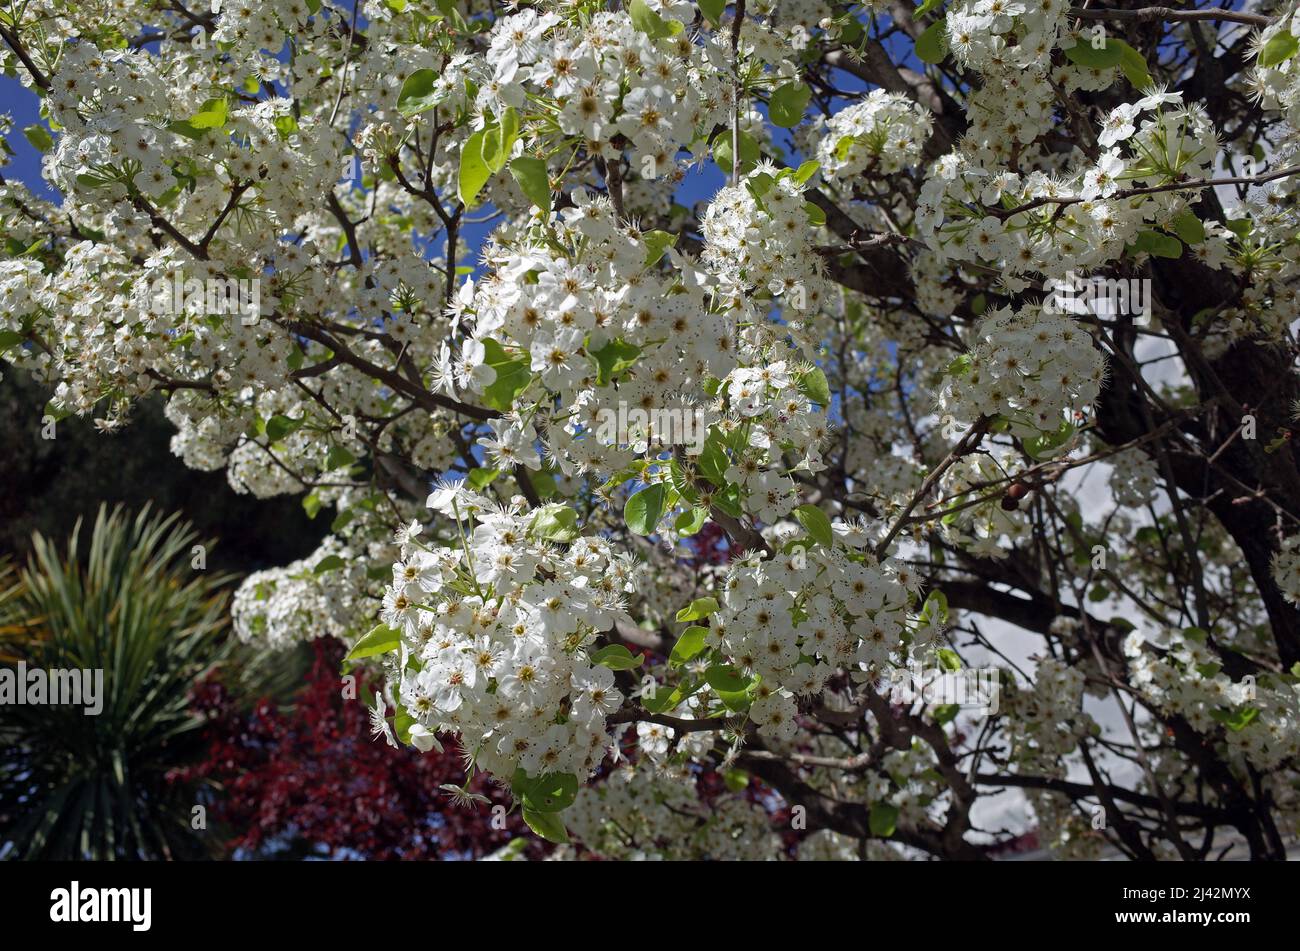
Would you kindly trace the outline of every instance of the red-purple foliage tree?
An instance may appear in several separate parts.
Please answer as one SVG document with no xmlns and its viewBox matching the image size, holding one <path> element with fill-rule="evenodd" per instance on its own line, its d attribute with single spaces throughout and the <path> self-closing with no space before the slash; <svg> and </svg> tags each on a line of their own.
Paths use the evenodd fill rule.
<svg viewBox="0 0 1300 951">
<path fill-rule="evenodd" d="M 511 806 L 508 792 L 478 779 L 469 788 L 489 799 L 491 804 L 455 805 L 439 786 L 463 781 L 464 772 L 454 743 L 442 754 L 393 749 L 371 737 L 368 711 L 361 699 L 345 699 L 339 676 L 342 645 L 322 640 L 314 643 L 315 659 L 309 681 L 292 712 L 281 712 L 271 701 L 262 701 L 250 711 L 240 710 L 220 682 L 202 684 L 196 702 L 209 716 L 210 746 L 206 760 L 188 773 L 212 781 L 217 791 L 209 811 L 215 823 L 236 831 L 228 847 L 264 858 L 314 855 L 340 859 L 415 860 L 481 857 L 527 831 L 517 811 L 493 828 L 493 805 Z M 358 672 L 357 696 L 365 695 L 363 672 Z"/>
</svg>

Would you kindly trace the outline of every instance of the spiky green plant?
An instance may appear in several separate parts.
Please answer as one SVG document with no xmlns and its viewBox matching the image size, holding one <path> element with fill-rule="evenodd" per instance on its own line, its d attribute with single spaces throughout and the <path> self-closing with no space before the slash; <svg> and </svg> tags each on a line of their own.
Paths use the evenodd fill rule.
<svg viewBox="0 0 1300 951">
<path fill-rule="evenodd" d="M 40 535 L 33 536 L 33 554 L 16 579 L 0 580 L 0 665 L 103 670 L 103 709 L 90 717 L 78 706 L 0 705 L 0 854 L 27 859 L 129 859 L 194 858 L 209 855 L 217 837 L 191 828 L 192 808 L 200 802 L 201 791 L 168 775 L 201 753 L 203 721 L 191 710 L 192 687 L 231 655 L 232 643 L 225 634 L 226 606 L 225 579 L 191 567 L 192 547 L 198 540 L 188 525 L 145 509 L 133 518 L 117 508 L 110 514 L 101 506 L 83 557 L 80 520 L 64 550 Z"/>
</svg>

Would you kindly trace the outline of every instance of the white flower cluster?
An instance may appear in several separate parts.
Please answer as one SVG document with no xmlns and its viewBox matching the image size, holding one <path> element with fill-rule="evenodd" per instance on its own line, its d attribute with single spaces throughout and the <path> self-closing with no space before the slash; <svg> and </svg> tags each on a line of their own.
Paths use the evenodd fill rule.
<svg viewBox="0 0 1300 951">
<path fill-rule="evenodd" d="M 1274 581 L 1285 598 L 1293 604 L 1300 605 L 1300 536 L 1292 536 L 1284 540 L 1279 550 L 1272 559 L 1272 573 Z"/>
<path fill-rule="evenodd" d="M 1284 58 L 1267 66 L 1254 65 L 1251 75 L 1251 84 L 1264 108 L 1282 110 L 1293 135 L 1300 131 L 1300 57 L 1293 52 Z M 1259 40 L 1260 49 L 1267 49 L 1271 45 L 1287 45 L 1285 36 L 1300 38 L 1300 16 L 1294 10 L 1285 12 L 1261 32 Z"/>
<path fill-rule="evenodd" d="M 942 156 L 924 184 L 917 205 L 916 226 L 932 250 L 955 260 L 981 262 L 1004 271 L 1007 286 L 1017 290 L 1028 286 L 1017 276 L 1032 273 L 1055 277 L 1092 270 L 1117 259 L 1130 244 L 1140 252 L 1158 242 L 1179 241 L 1166 231 L 1187 208 L 1188 197 L 1172 190 L 1125 197 L 1122 190 L 1155 187 L 1179 181 L 1210 179 L 1218 145 L 1212 121 L 1199 105 L 1180 106 L 1181 94 L 1155 90 L 1136 102 L 1119 104 L 1103 119 L 1097 138 L 1104 151 L 1097 160 L 1058 175 L 1037 169 L 1027 175 L 1004 169 L 995 172 L 958 151 Z M 1220 229 L 1207 238 L 1201 259 L 1216 267 L 1228 259 L 1225 233 Z"/>
<path fill-rule="evenodd" d="M 629 434 L 610 423 L 634 408 L 650 417 L 668 412 L 702 430 L 712 421 L 700 403 L 706 378 L 725 376 L 735 364 L 736 339 L 724 316 L 712 312 L 702 281 L 678 281 L 647 265 L 652 249 L 639 230 L 618 227 L 609 198 L 579 192 L 556 231 L 542 225 L 536 239 L 492 254 L 493 271 L 475 287 L 466 286 L 467 314 L 474 317 L 473 337 L 465 342 L 458 360 L 448 360 L 442 375 L 471 391 L 484 392 L 511 373 L 519 382 L 512 394 L 519 408 L 557 403 L 565 409 L 544 420 L 542 439 L 548 455 L 564 472 L 616 472 L 635 458 Z M 493 421 L 495 435 L 485 442 L 492 461 L 538 468 L 542 461 L 534 445 L 537 437 L 519 416 Z M 685 445 L 694 433 L 681 426 L 660 426 L 655 433 L 665 445 Z"/>
<path fill-rule="evenodd" d="M 1031 3 L 1018 0 L 974 0 L 953 5 L 946 18 L 946 31 L 949 49 L 958 62 L 982 73 L 992 73 L 1003 70 L 1041 70 L 1059 40 L 1065 12 L 1064 6 L 1049 2 Z"/>
<path fill-rule="evenodd" d="M 576 536 L 574 513 L 560 506 L 525 512 L 522 499 L 502 509 L 458 482 L 435 490 L 429 506 L 455 522 L 456 533 L 447 546 L 423 543 L 418 523 L 407 529 L 381 615 L 385 625 L 401 634 L 401 650 L 387 655 L 401 713 L 410 718 L 410 739 L 418 748 L 431 749 L 440 731 L 457 733 L 470 763 L 508 781 L 520 769 L 533 778 L 552 773 L 586 777 L 597 768 L 611 742 L 605 719 L 623 703 L 611 669 L 592 662 L 584 649 L 598 632 L 608 631 L 624 614 L 623 599 L 629 585 L 630 559 L 613 553 L 604 538 Z"/>
<path fill-rule="evenodd" d="M 1105 371 L 1105 359 L 1089 337 L 1070 317 L 1051 313 L 1040 305 L 1028 305 L 1017 311 L 1005 306 L 988 314 L 978 326 L 971 351 L 953 363 L 939 399 L 943 412 L 960 421 L 971 422 L 982 416 L 998 416 L 1007 421 L 1016 435 L 1029 437 L 1060 432 L 1067 422 L 1067 415 L 1081 412 L 1096 400 Z"/>
<path fill-rule="evenodd" d="M 1095 732 L 1099 728 L 1091 716 L 1082 710 L 1085 676 L 1081 669 L 1049 657 L 1038 660 L 1033 686 L 1023 687 L 1017 684 L 1001 693 L 1001 711 L 1015 723 L 1013 756 L 1025 769 L 1045 771 L 1049 774 L 1063 775 L 1062 758 L 1075 750 L 1080 739 Z"/>
<path fill-rule="evenodd" d="M 643 765 L 619 767 L 598 785 L 581 788 L 572 807 L 564 813 L 572 839 L 603 860 L 772 860 L 784 857 L 780 838 L 774 833 L 767 811 L 740 792 L 722 791 L 702 799 L 696 774 L 687 767 L 660 769 Z"/>
<path fill-rule="evenodd" d="M 245 579 L 237 590 L 232 605 L 232 621 L 235 632 L 241 640 L 263 642 L 273 648 L 283 648 L 304 640 L 328 637 L 344 640 L 363 623 L 373 610 L 373 604 L 366 596 L 366 559 L 330 535 L 319 549 L 310 556 L 285 566 L 254 572 Z M 315 569 L 327 559 L 338 567 L 319 574 Z"/>
<path fill-rule="evenodd" d="M 820 308 L 828 292 L 823 263 L 813 248 L 814 232 L 803 195 L 807 179 L 817 168 L 811 163 L 796 171 L 762 164 L 739 184 L 722 189 L 708 206 L 700 226 L 706 243 L 702 262 L 717 278 L 724 294 L 743 299 L 753 287 L 780 297 L 793 316 Z"/>
<path fill-rule="evenodd" d="M 748 714 L 762 735 L 787 742 L 796 735 L 797 698 L 818 695 L 828 678 L 840 668 L 877 673 L 902 656 L 906 642 L 917 647 L 932 640 L 937 631 L 911 621 L 908 614 L 920 585 L 920 576 L 894 563 L 876 564 L 871 557 L 839 546 L 806 548 L 792 542 L 787 553 L 764 559 L 754 555 L 729 567 L 719 611 L 711 617 L 705 643 L 720 650 L 721 654 L 749 679 L 737 687 L 754 698 Z M 852 537 L 866 540 L 860 532 Z"/>
<path fill-rule="evenodd" d="M 1300 754 L 1300 684 L 1288 682 L 1265 671 L 1234 682 L 1222 669 L 1221 656 L 1209 644 L 1206 632 L 1196 628 L 1169 633 L 1164 649 L 1155 649 L 1139 631 L 1129 634 L 1123 643 L 1134 685 L 1160 710 L 1183 717 L 1198 732 L 1211 735 L 1221 728 L 1226 749 L 1239 761 L 1243 759 L 1259 770 L 1270 770 Z"/>
<path fill-rule="evenodd" d="M 1109 485 L 1117 504 L 1131 508 L 1143 508 L 1154 500 L 1160 486 L 1159 472 L 1155 461 L 1140 450 L 1134 449 L 1113 455 L 1108 461 L 1112 467 Z"/>
<path fill-rule="evenodd" d="M 830 179 L 848 179 L 863 173 L 893 174 L 917 164 L 921 158 L 922 148 L 931 131 L 932 118 L 929 112 L 903 94 L 877 89 L 870 92 L 865 99 L 834 114 L 828 121 L 824 136 L 818 140 L 817 156 L 823 174 Z"/>
<path fill-rule="evenodd" d="M 581 138 L 611 159 L 620 152 L 610 144 L 617 136 L 626 140 L 632 164 L 644 178 L 681 177 L 674 158 L 679 149 L 698 142 L 701 133 L 728 119 L 723 98 L 722 41 L 707 36 L 705 45 L 696 44 L 683 33 L 659 40 L 637 29 L 625 13 L 599 12 L 580 22 L 562 19 L 558 14 L 526 8 L 494 22 L 486 55 L 473 59 L 469 76 L 478 84 L 477 109 L 500 116 L 509 108 L 523 109 L 527 96 L 544 96 L 554 104 L 556 124 L 564 134 Z"/>
<path fill-rule="evenodd" d="M 1022 510 L 1003 508 L 998 492 L 990 490 L 994 487 L 1005 487 L 1009 484 L 1007 471 L 994 455 L 982 453 L 957 459 L 941 480 L 945 507 L 968 506 L 943 517 L 939 527 L 945 539 L 977 556 L 998 559 L 1015 550 L 1015 544 L 1030 533 L 1030 525 Z M 987 497 L 983 503 L 966 504 L 979 497 Z"/>
</svg>

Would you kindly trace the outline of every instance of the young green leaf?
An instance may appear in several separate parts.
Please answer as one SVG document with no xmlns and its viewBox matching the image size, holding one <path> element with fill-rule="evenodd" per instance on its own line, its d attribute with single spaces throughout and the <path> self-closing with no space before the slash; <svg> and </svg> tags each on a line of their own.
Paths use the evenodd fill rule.
<svg viewBox="0 0 1300 951">
<path fill-rule="evenodd" d="M 719 608 L 718 601 L 712 597 L 704 597 L 693 600 L 690 605 L 678 611 L 675 618 L 677 622 L 688 622 L 702 619 L 716 612 Z"/>
<path fill-rule="evenodd" d="M 552 195 L 546 162 L 542 159 L 529 156 L 520 156 L 510 161 L 510 170 L 513 177 L 532 204 L 544 211 L 550 211 L 552 203 Z"/>
<path fill-rule="evenodd" d="M 635 534 L 645 536 L 654 532 L 663 513 L 667 494 L 667 486 L 662 483 L 655 483 L 631 496 L 624 505 L 624 517 L 629 530 Z"/>
<path fill-rule="evenodd" d="M 811 90 L 807 85 L 797 82 L 789 82 L 776 89 L 771 95 L 769 101 L 769 115 L 774 124 L 784 128 L 793 128 L 802 121 L 811 97 Z"/>
<path fill-rule="evenodd" d="M 673 667 L 681 667 L 702 652 L 705 647 L 705 639 L 710 629 L 702 626 L 691 626 L 684 631 L 674 646 L 669 657 L 669 664 Z"/>
<path fill-rule="evenodd" d="M 458 177 L 458 198 L 468 208 L 474 207 L 479 192 L 491 176 L 491 171 L 484 157 L 483 152 L 487 129 L 473 133 L 467 140 L 461 150 Z"/>
<path fill-rule="evenodd" d="M 433 108 L 435 104 L 435 84 L 439 74 L 434 69 L 424 68 L 411 73 L 402 84 L 398 99 L 398 112 L 409 118 Z"/>
<path fill-rule="evenodd" d="M 873 835 L 886 838 L 893 836 L 896 830 L 899 811 L 897 807 L 885 802 L 876 802 L 871 805 L 869 813 L 869 829 Z"/>
<path fill-rule="evenodd" d="M 347 660 L 355 660 L 383 654 L 397 649 L 400 644 L 400 633 L 384 624 L 380 624 L 373 628 L 356 643 L 346 656 Z"/>
<path fill-rule="evenodd" d="M 1264 68 L 1272 67 L 1280 64 L 1293 57 L 1300 48 L 1300 38 L 1291 33 L 1288 29 L 1282 28 L 1267 41 L 1260 50 L 1257 60 L 1257 65 Z"/>
<path fill-rule="evenodd" d="M 920 60 L 926 63 L 937 64 L 943 61 L 947 49 L 946 20 L 941 18 L 926 28 L 915 42 L 915 53 Z"/>
<path fill-rule="evenodd" d="M 564 823 L 557 813 L 551 812 L 541 812 L 525 806 L 523 810 L 523 817 L 525 822 L 534 833 L 546 840 L 556 844 L 568 844 L 569 838 Z"/>
<path fill-rule="evenodd" d="M 633 655 L 624 645 L 608 645 L 590 653 L 589 658 L 591 664 L 605 666 L 612 670 L 623 670 L 634 669 L 641 666 L 645 659 L 643 655 Z"/>
<path fill-rule="evenodd" d="M 797 520 L 813 539 L 827 548 L 834 548 L 834 535 L 829 518 L 818 506 L 811 504 L 799 505 L 793 512 Z"/>
</svg>

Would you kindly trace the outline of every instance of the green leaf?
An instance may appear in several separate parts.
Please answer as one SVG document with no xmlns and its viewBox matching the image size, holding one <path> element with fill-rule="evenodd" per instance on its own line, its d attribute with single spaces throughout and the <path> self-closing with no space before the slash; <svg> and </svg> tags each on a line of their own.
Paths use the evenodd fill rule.
<svg viewBox="0 0 1300 951">
<path fill-rule="evenodd" d="M 320 575 L 344 567 L 345 563 L 344 559 L 340 555 L 332 554 L 321 559 L 313 568 L 313 575 Z"/>
<path fill-rule="evenodd" d="M 41 152 L 46 152 L 53 148 L 54 142 L 50 133 L 44 125 L 38 123 L 24 127 L 22 131 L 24 136 L 34 148 Z"/>
<path fill-rule="evenodd" d="M 0 353 L 3 353 L 9 349 L 25 340 L 25 335 L 16 331 L 8 330 L 0 330 Z"/>
<path fill-rule="evenodd" d="M 825 210 L 812 201 L 804 201 L 804 211 L 809 221 L 813 226 L 818 227 L 824 225 L 827 219 Z"/>
<path fill-rule="evenodd" d="M 1252 707 L 1244 707 L 1237 710 L 1226 710 L 1218 709 L 1210 711 L 1210 715 L 1217 721 L 1224 725 L 1233 732 L 1240 732 L 1259 717 L 1260 709 Z"/>
<path fill-rule="evenodd" d="M 948 617 L 948 602 L 946 596 L 941 590 L 935 589 L 928 596 L 925 602 L 920 616 L 923 622 L 929 623 L 936 622 L 941 624 L 946 622 Z"/>
<path fill-rule="evenodd" d="M 1194 212 L 1190 209 L 1186 209 L 1170 223 L 1170 228 L 1188 245 L 1195 245 L 1205 241 L 1206 234 L 1203 224 Z"/>
<path fill-rule="evenodd" d="M 720 24 L 727 4 L 727 0 L 699 0 L 698 5 L 699 9 L 706 19 L 716 26 Z"/>
<path fill-rule="evenodd" d="M 205 101 L 198 111 L 187 120 L 189 125 L 196 129 L 222 128 L 225 124 L 228 114 L 228 104 L 224 98 L 216 98 Z"/>
<path fill-rule="evenodd" d="M 402 744 L 410 744 L 410 729 L 417 721 L 399 705 L 393 718 L 393 733 Z M 373 703 L 373 695 L 369 706 Z"/>
<path fill-rule="evenodd" d="M 538 208 L 549 212 L 552 205 L 552 195 L 546 162 L 542 159 L 529 156 L 521 156 L 510 161 L 510 171 L 526 197 Z"/>
<path fill-rule="evenodd" d="M 1152 85 L 1152 81 L 1147 64 L 1141 53 L 1122 39 L 1115 38 L 1108 41 L 1120 48 L 1120 54 L 1119 66 L 1131 84 L 1137 89 L 1144 89 Z"/>
<path fill-rule="evenodd" d="M 1052 457 L 1057 449 L 1064 445 L 1074 435 L 1075 427 L 1070 422 L 1064 421 L 1056 432 L 1041 435 L 1024 440 L 1023 445 L 1027 454 L 1033 459 L 1041 461 Z"/>
<path fill-rule="evenodd" d="M 823 407 L 829 407 L 831 402 L 831 395 L 828 382 L 824 371 L 819 367 L 815 367 L 801 375 L 798 382 L 798 388 L 807 398 Z"/>
<path fill-rule="evenodd" d="M 534 779 L 527 776 L 522 770 L 517 770 L 512 782 L 512 790 L 524 803 L 525 808 L 540 813 L 558 813 L 574 803 L 579 786 L 577 777 L 570 773 L 556 773 L 546 774 Z"/>
<path fill-rule="evenodd" d="M 827 548 L 834 548 L 834 535 L 829 518 L 819 507 L 813 504 L 804 504 L 797 507 L 794 511 L 795 518 L 804 529 L 813 539 Z"/>
<path fill-rule="evenodd" d="M 723 130 L 714 138 L 711 146 L 714 160 L 723 171 L 729 173 L 733 167 L 732 148 L 732 132 Z M 741 170 L 746 171 L 761 159 L 761 151 L 757 142 L 744 131 L 739 134 Z"/>
<path fill-rule="evenodd" d="M 397 109 L 402 115 L 409 118 L 435 107 L 435 84 L 439 74 L 434 69 L 424 68 L 415 71 L 406 78 L 399 93 Z"/>
<path fill-rule="evenodd" d="M 876 802 L 871 805 L 869 815 L 869 829 L 873 835 L 885 838 L 892 837 L 896 830 L 899 811 L 897 807 L 885 802 Z"/>
<path fill-rule="evenodd" d="M 712 597 L 704 597 L 693 600 L 690 605 L 678 611 L 675 618 L 676 622 L 688 622 L 702 619 L 716 612 L 719 608 L 718 601 Z"/>
<path fill-rule="evenodd" d="M 943 4 L 944 0 L 924 0 L 916 9 L 913 13 L 913 18 L 919 18 L 931 12 L 939 7 Z"/>
<path fill-rule="evenodd" d="M 487 129 L 473 133 L 466 141 L 461 151 L 458 178 L 458 198 L 468 208 L 474 208 L 476 197 L 491 176 L 491 171 L 483 156 L 483 150 Z"/>
<path fill-rule="evenodd" d="M 727 709 L 737 713 L 749 707 L 750 701 L 749 688 L 759 681 L 752 677 L 741 677 L 733 667 L 722 664 L 713 664 L 705 671 L 705 680 L 714 690 Z"/>
<path fill-rule="evenodd" d="M 709 667 L 705 674 L 705 681 L 719 693 L 742 693 L 752 685 L 752 679 L 743 676 L 732 666 L 721 664 L 714 664 Z"/>
<path fill-rule="evenodd" d="M 802 121 L 811 97 L 811 89 L 805 84 L 798 82 L 791 82 L 783 85 L 772 93 L 769 100 L 769 115 L 773 123 L 784 128 L 793 128 Z"/>
<path fill-rule="evenodd" d="M 534 833 L 544 839 L 556 844 L 567 844 L 569 840 L 565 825 L 556 812 L 540 812 L 525 806 L 522 813 L 525 822 Z"/>
<path fill-rule="evenodd" d="M 1090 35 L 1085 35 L 1072 47 L 1064 51 L 1067 59 L 1079 66 L 1092 69 L 1107 69 L 1119 66 L 1124 54 L 1119 41 L 1107 36 L 1099 48 L 1092 46 Z"/>
<path fill-rule="evenodd" d="M 291 114 L 285 114 L 276 118 L 273 123 L 281 140 L 286 140 L 293 134 L 299 131 L 299 126 L 295 117 Z"/>
<path fill-rule="evenodd" d="M 626 670 L 638 668 L 642 665 L 645 659 L 643 655 L 633 655 L 625 645 L 607 645 L 589 655 L 590 664 L 604 666 L 612 670 Z"/>
<path fill-rule="evenodd" d="M 472 487 L 480 491 L 484 489 L 489 485 L 501 474 L 501 470 L 493 468 L 487 468 L 477 467 L 470 470 L 467 477 L 468 481 Z"/>
<path fill-rule="evenodd" d="M 620 373 L 632 366 L 641 353 L 641 348 L 615 337 L 598 350 L 588 350 L 589 354 L 595 359 L 598 369 L 596 386 L 605 386 L 612 382 Z"/>
<path fill-rule="evenodd" d="M 662 483 L 655 483 L 628 498 L 624 508 L 624 518 L 629 530 L 635 534 L 645 536 L 651 534 L 656 528 L 664 510 L 668 488 Z"/>
<path fill-rule="evenodd" d="M 702 652 L 705 646 L 705 639 L 709 631 L 705 626 L 690 626 L 681 635 L 674 646 L 669 657 L 669 664 L 673 667 L 681 667 Z"/>
<path fill-rule="evenodd" d="M 383 624 L 379 624 L 359 640 L 348 653 L 345 659 L 354 660 L 383 654 L 397 649 L 400 645 L 400 635 L 398 631 Z"/>
<path fill-rule="evenodd" d="M 701 683 L 692 679 L 687 679 L 669 691 L 664 684 L 658 685 L 652 696 L 642 695 L 641 704 L 648 711 L 652 713 L 662 713 L 673 709 L 700 689 Z"/>
<path fill-rule="evenodd" d="M 506 162 L 518 137 L 519 123 L 517 109 L 508 106 L 497 122 L 486 129 L 482 144 L 483 158 L 491 174 L 495 174 L 505 167 Z"/>
<path fill-rule="evenodd" d="M 647 252 L 645 262 L 646 267 L 653 266 L 662 258 L 668 249 L 674 245 L 678 235 L 659 230 L 646 232 L 643 236 L 647 246 Z"/>
<path fill-rule="evenodd" d="M 740 792 L 747 788 L 750 781 L 750 777 L 748 773 L 742 770 L 734 769 L 723 771 L 723 778 L 727 789 L 731 792 L 735 793 Z"/>
<path fill-rule="evenodd" d="M 675 35 L 683 31 L 684 27 L 678 20 L 665 20 L 642 0 L 631 0 L 628 9 L 634 28 L 654 39 L 664 38 Z"/>
<path fill-rule="evenodd" d="M 327 470 L 333 470 L 348 466 L 355 462 L 356 458 L 353 453 L 343 446 L 337 445 L 331 445 L 328 451 L 325 465 Z"/>
<path fill-rule="evenodd" d="M 933 718 L 935 723 L 939 725 L 943 725 L 955 719 L 958 715 L 961 708 L 959 704 L 943 704 L 935 707 L 933 711 Z"/>
<path fill-rule="evenodd" d="M 813 161 L 805 161 L 792 173 L 791 177 L 800 184 L 806 184 L 820 168 L 820 163 Z"/>
<path fill-rule="evenodd" d="M 318 492 L 314 490 L 302 499 L 302 505 L 309 519 L 314 519 L 319 512 L 323 504 Z"/>
<path fill-rule="evenodd" d="M 942 62 L 946 54 L 947 43 L 946 32 L 946 20 L 941 18 L 927 27 L 915 42 L 915 52 L 918 58 L 925 63 L 936 64 Z"/>
<path fill-rule="evenodd" d="M 1267 41 L 1260 50 L 1257 60 L 1257 65 L 1265 68 L 1275 66 L 1293 57 L 1300 48 L 1300 40 L 1287 29 L 1283 27 Z"/>
<path fill-rule="evenodd" d="M 726 486 L 726 472 L 730 465 L 730 461 L 725 449 L 725 440 L 720 430 L 715 426 L 710 428 L 700 455 L 696 463 L 699 473 L 710 482 L 720 488 Z"/>
<path fill-rule="evenodd" d="M 960 659 L 956 652 L 950 648 L 942 648 L 937 651 L 937 655 L 940 665 L 946 670 L 955 672 L 962 670 L 962 664 Z"/>
<path fill-rule="evenodd" d="M 577 511 L 567 505 L 558 502 L 545 505 L 537 510 L 529 526 L 529 532 L 533 537 L 566 543 L 574 540 L 579 534 Z"/>
<path fill-rule="evenodd" d="M 1150 230 L 1138 233 L 1132 244 L 1135 251 L 1148 253 L 1154 257 L 1176 259 L 1182 256 L 1183 247 L 1177 238 L 1161 232 Z"/>
<path fill-rule="evenodd" d="M 297 430 L 304 424 L 304 420 L 291 418 L 277 413 L 266 424 L 266 435 L 269 442 L 273 444 L 279 442 Z"/>
<path fill-rule="evenodd" d="M 528 355 L 512 356 L 494 339 L 487 338 L 483 340 L 485 351 L 484 361 L 496 371 L 496 379 L 484 390 L 483 402 L 489 407 L 506 413 L 511 409 L 514 399 L 531 381 L 530 361 Z"/>
<path fill-rule="evenodd" d="M 674 529 L 680 536 L 687 537 L 694 535 L 701 530 L 708 519 L 709 511 L 705 508 L 696 506 L 691 509 L 679 515 L 674 524 Z"/>
</svg>

